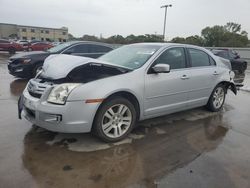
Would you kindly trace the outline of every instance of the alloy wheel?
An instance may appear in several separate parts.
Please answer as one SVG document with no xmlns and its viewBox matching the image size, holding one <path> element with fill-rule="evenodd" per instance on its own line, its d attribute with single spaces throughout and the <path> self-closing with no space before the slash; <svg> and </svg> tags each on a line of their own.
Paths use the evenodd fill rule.
<svg viewBox="0 0 250 188">
<path fill-rule="evenodd" d="M 130 110 L 126 105 L 122 104 L 116 104 L 107 109 L 103 116 L 102 121 L 102 127 L 103 133 L 107 136 L 111 138 L 118 138 L 122 136 L 127 132 L 130 127 L 132 123 L 132 114 Z"/>
<path fill-rule="evenodd" d="M 219 109 L 223 104 L 225 96 L 225 92 L 223 88 L 222 87 L 218 87 L 214 92 L 213 97 L 213 104 L 216 109 Z"/>
</svg>

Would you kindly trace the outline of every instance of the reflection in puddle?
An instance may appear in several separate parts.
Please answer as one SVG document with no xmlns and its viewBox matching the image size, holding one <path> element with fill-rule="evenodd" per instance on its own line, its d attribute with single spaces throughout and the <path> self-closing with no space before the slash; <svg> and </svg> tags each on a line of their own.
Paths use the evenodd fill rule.
<svg viewBox="0 0 250 188">
<path fill-rule="evenodd" d="M 57 134 L 35 127 L 30 130 L 25 137 L 24 144 L 25 149 L 23 156 L 24 167 L 29 171 L 36 181 L 42 187 L 73 187 L 77 186 L 92 187 L 155 187 L 155 180 L 156 180 L 178 168 L 189 163 L 198 157 L 203 153 L 214 149 L 218 146 L 227 132 L 227 128 L 224 127 L 222 113 L 206 114 L 205 110 L 199 109 L 175 114 L 147 121 L 141 122 L 141 126 L 134 130 L 129 142 L 125 140 L 118 145 L 103 143 L 96 138 L 89 134 Z M 201 119 L 184 120 L 191 114 L 195 114 Z M 169 119 L 172 123 L 168 123 Z"/>
</svg>

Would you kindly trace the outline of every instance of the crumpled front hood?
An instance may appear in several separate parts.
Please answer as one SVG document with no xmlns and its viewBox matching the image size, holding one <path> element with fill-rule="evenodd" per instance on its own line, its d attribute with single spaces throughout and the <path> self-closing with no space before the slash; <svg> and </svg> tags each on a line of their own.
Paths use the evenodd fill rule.
<svg viewBox="0 0 250 188">
<path fill-rule="evenodd" d="M 43 67 L 43 71 L 41 75 L 42 77 L 50 79 L 60 79 L 64 78 L 75 68 L 85 64 L 92 63 L 103 64 L 107 65 L 114 66 L 114 65 L 95 59 L 91 58 L 76 56 L 61 54 L 57 54 L 59 55 L 51 55 L 45 59 L 45 61 Z"/>
</svg>

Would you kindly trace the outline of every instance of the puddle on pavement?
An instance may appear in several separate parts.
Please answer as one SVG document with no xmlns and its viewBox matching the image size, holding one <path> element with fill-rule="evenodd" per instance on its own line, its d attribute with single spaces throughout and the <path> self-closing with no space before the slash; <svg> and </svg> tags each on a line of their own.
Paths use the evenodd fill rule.
<svg viewBox="0 0 250 188">
<path fill-rule="evenodd" d="M 90 134 L 66 134 L 60 133 L 56 134 L 53 140 L 45 142 L 49 145 L 59 145 L 67 147 L 70 151 L 85 152 L 89 152 L 107 149 L 112 147 L 116 145 L 129 144 L 136 140 L 144 138 L 148 133 L 150 127 L 150 131 L 157 135 L 162 135 L 167 134 L 167 131 L 165 125 L 172 124 L 177 121 L 195 121 L 212 117 L 219 117 L 219 114 L 221 114 L 230 108 L 229 106 L 225 106 L 223 110 L 219 113 L 215 113 L 209 112 L 203 109 L 196 109 L 188 111 L 170 115 L 162 117 L 144 121 L 139 123 L 139 126 L 130 134 L 129 134 L 127 138 L 119 142 L 111 144 L 103 142 L 97 138 Z M 38 128 L 38 130 L 44 130 L 39 128 Z"/>
<path fill-rule="evenodd" d="M 136 128 L 129 137 L 120 143 L 112 144 L 104 143 L 90 134 L 58 134 L 50 132 L 40 128 L 34 127 L 26 134 L 24 141 L 24 147 L 23 162 L 24 166 L 30 173 L 41 187 L 72 187 L 82 185 L 86 187 L 134 187 L 138 186 L 143 187 L 155 187 L 155 180 L 180 167 L 184 166 L 198 157 L 203 153 L 215 149 L 223 139 L 228 130 L 223 124 L 223 113 L 212 113 L 207 112 L 203 109 L 196 109 L 190 111 L 179 113 L 172 115 L 141 122 L 139 127 Z M 195 118 L 186 118 L 191 116 L 195 116 Z"/>
</svg>

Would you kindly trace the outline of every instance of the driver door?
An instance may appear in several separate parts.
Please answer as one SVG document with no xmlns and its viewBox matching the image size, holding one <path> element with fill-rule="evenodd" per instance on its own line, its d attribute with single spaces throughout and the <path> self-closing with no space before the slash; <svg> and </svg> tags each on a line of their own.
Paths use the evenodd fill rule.
<svg viewBox="0 0 250 188">
<path fill-rule="evenodd" d="M 187 108 L 188 93 L 189 87 L 187 80 L 189 79 L 189 69 L 187 69 L 187 61 L 185 49 L 182 47 L 176 47 L 168 49 L 164 52 L 153 62 L 152 67 L 158 64 L 170 64 L 170 73 L 153 73 L 150 68 L 145 75 L 145 89 L 144 112 L 145 117 L 152 117 L 166 114 L 178 111 Z"/>
</svg>

